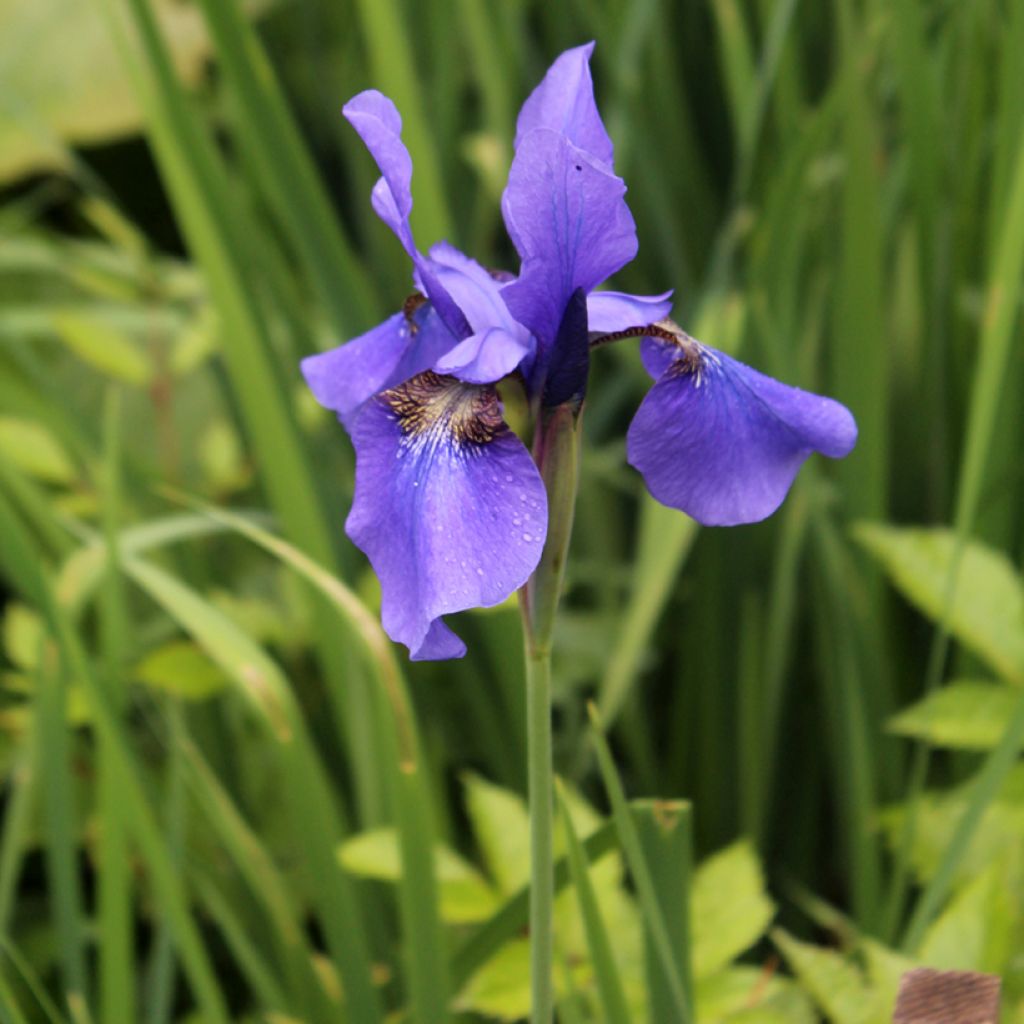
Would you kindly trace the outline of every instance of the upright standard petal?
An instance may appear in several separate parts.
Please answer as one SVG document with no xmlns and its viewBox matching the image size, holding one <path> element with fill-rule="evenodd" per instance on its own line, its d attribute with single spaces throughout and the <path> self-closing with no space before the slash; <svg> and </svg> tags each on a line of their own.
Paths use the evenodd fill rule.
<svg viewBox="0 0 1024 1024">
<path fill-rule="evenodd" d="M 815 451 L 836 459 L 847 455 L 856 443 L 857 429 L 851 413 L 837 401 L 784 385 L 681 334 L 681 345 L 655 343 L 645 355 L 649 370 L 657 365 L 656 355 L 671 357 L 657 382 L 645 398 L 628 430 L 627 447 L 629 462 L 641 472 L 653 496 L 662 503 L 681 510 L 703 524 L 727 526 L 759 521 L 778 509 L 804 460 Z"/>
<path fill-rule="evenodd" d="M 458 342 L 431 307 L 425 306 L 411 314 L 399 313 L 362 335 L 334 349 L 305 358 L 301 363 L 302 372 L 314 396 L 321 405 L 336 412 L 347 430 L 361 406 L 374 395 L 435 366 Z"/>
<path fill-rule="evenodd" d="M 411 180 L 412 174 L 412 160 L 401 138 L 402 119 L 393 102 L 377 90 L 366 90 L 352 98 L 343 109 L 343 114 L 360 136 L 383 175 L 374 186 L 371 199 L 375 212 L 398 238 L 413 262 L 424 290 L 448 328 L 459 338 L 468 337 L 472 332 L 462 312 L 438 280 L 430 264 L 417 249 L 412 234 L 409 218 L 412 208 Z"/>
<path fill-rule="evenodd" d="M 538 363 L 544 364 L 545 348 L 553 343 L 570 296 L 579 288 L 587 293 L 635 257 L 637 249 L 636 227 L 624 198 L 626 188 L 621 179 L 561 134 L 545 128 L 532 129 L 522 140 L 512 164 L 502 206 L 506 227 L 523 261 L 520 276 L 501 292 L 512 316 L 536 335 L 540 347 Z"/>
<path fill-rule="evenodd" d="M 515 143 L 516 149 L 527 134 L 535 128 L 547 128 L 564 135 L 575 145 L 610 167 L 613 160 L 613 146 L 596 107 L 589 61 L 595 45 L 591 42 L 562 53 L 551 66 L 542 81 L 525 101 L 518 116 Z"/>
<path fill-rule="evenodd" d="M 382 584 L 382 623 L 391 638 L 407 645 L 414 660 L 462 656 L 466 648 L 441 620 L 441 616 L 472 607 L 497 605 L 526 581 L 539 561 L 546 534 L 547 509 L 544 485 L 528 452 L 503 421 L 496 391 L 427 372 L 372 399 L 355 420 L 352 433 L 356 454 L 355 499 L 345 527 L 351 539 L 366 553 Z"/>
</svg>

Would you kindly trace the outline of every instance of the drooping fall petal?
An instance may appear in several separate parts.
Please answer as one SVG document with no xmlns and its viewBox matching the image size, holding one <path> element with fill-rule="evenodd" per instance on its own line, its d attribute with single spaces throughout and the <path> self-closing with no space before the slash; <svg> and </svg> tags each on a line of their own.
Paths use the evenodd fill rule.
<svg viewBox="0 0 1024 1024">
<path fill-rule="evenodd" d="M 407 645 L 414 660 L 462 656 L 465 648 L 440 618 L 466 608 L 497 605 L 525 582 L 539 561 L 547 529 L 546 495 L 539 473 L 527 450 L 504 423 L 496 391 L 427 372 L 376 397 L 364 406 L 351 428 L 356 455 L 355 498 L 345 527 L 350 537 L 368 556 L 382 584 L 382 623 L 391 638 Z"/>
<path fill-rule="evenodd" d="M 733 359 L 689 339 L 690 346 L 674 353 L 672 345 L 648 344 L 645 356 L 649 370 L 657 367 L 656 355 L 667 361 L 656 383 L 643 401 L 629 429 L 627 440 L 628 461 L 641 472 L 652 495 L 660 502 L 683 511 L 705 525 L 735 525 L 762 520 L 779 507 L 804 460 L 814 451 L 836 459 L 847 455 L 856 443 L 857 427 L 849 410 L 834 400 L 782 384 Z"/>
</svg>

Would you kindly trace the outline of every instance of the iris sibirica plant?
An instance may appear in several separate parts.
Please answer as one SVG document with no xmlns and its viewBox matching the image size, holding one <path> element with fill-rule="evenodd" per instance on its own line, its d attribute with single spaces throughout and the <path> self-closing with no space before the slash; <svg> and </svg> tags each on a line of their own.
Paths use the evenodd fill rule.
<svg viewBox="0 0 1024 1024">
<path fill-rule="evenodd" d="M 562 53 L 524 105 L 518 117 L 513 160 L 501 204 L 505 225 L 521 260 L 518 274 L 487 269 L 443 240 L 423 254 L 410 231 L 412 161 L 401 139 L 401 117 L 391 100 L 373 89 L 356 95 L 343 110 L 382 171 L 370 198 L 377 214 L 399 239 L 412 263 L 414 294 L 385 322 L 337 349 L 305 359 L 301 369 L 318 402 L 336 412 L 356 448 L 355 493 L 345 529 L 381 579 L 383 628 L 416 659 L 460 658 L 466 650 L 443 616 L 473 607 L 497 605 L 519 589 L 526 639 L 529 690 L 534 1020 L 550 1019 L 551 897 L 550 644 L 576 496 L 581 411 L 585 403 L 589 362 L 596 345 L 637 338 L 644 365 L 655 381 L 628 428 L 627 455 L 655 498 L 707 525 L 735 525 L 764 519 L 780 505 L 804 459 L 814 450 L 832 458 L 845 456 L 856 442 L 856 424 L 847 409 L 833 400 L 786 386 L 691 338 L 670 320 L 671 294 L 639 296 L 597 289 L 636 256 L 638 243 L 623 181 L 613 171 L 613 146 L 595 105 L 589 66 L 593 43 Z M 529 400 L 532 453 L 506 423 L 498 384 L 514 380 Z"/>
</svg>

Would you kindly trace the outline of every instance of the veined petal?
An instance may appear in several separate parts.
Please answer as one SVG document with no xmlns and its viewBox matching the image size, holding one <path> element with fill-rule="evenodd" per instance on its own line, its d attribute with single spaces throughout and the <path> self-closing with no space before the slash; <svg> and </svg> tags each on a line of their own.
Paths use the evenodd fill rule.
<svg viewBox="0 0 1024 1024">
<path fill-rule="evenodd" d="M 851 413 L 836 401 L 780 383 L 719 352 L 688 339 L 641 404 L 627 435 L 628 461 L 641 472 L 653 496 L 662 503 L 679 509 L 705 525 L 734 525 L 762 520 L 779 507 L 804 460 L 815 451 L 836 459 L 850 453 L 856 441 L 857 429 Z"/>
<path fill-rule="evenodd" d="M 626 189 L 622 180 L 564 136 L 547 128 L 536 128 L 524 135 L 514 158 L 501 204 L 507 229 L 522 259 L 521 275 L 501 292 L 514 318 L 533 332 L 542 348 L 554 340 L 570 295 L 578 288 L 588 293 L 637 254 L 636 226 L 624 199 Z"/>
<path fill-rule="evenodd" d="M 534 128 L 547 128 L 563 134 L 575 145 L 610 167 L 613 160 L 613 146 L 596 107 L 589 61 L 595 44 L 591 42 L 562 53 L 551 66 L 542 81 L 525 101 L 518 116 L 515 146 Z"/>
<path fill-rule="evenodd" d="M 416 247 L 409 222 L 412 205 L 411 185 L 412 163 L 410 155 L 401 138 L 402 119 L 393 102 L 377 90 L 367 90 L 354 96 L 343 108 L 343 114 L 360 136 L 383 174 L 372 190 L 371 201 L 376 214 L 395 233 L 413 262 L 425 292 L 449 329 L 461 339 L 472 333 L 461 310 L 437 279 L 433 269 Z"/>
<path fill-rule="evenodd" d="M 528 451 L 503 422 L 498 396 L 492 387 L 480 387 L 428 372 L 381 394 L 365 405 L 353 424 L 352 435 L 356 453 L 355 499 L 345 527 L 350 537 L 367 554 L 382 584 L 382 623 L 391 638 L 407 645 L 414 659 L 462 656 L 465 648 L 440 620 L 441 616 L 472 607 L 497 605 L 525 582 L 539 561 L 547 529 L 547 505 L 543 483 Z"/>
<path fill-rule="evenodd" d="M 593 333 L 610 333 L 626 329 L 638 324 L 652 324 L 667 317 L 671 310 L 673 290 L 654 296 L 640 296 L 611 291 L 595 291 L 588 296 L 587 304 L 589 331 Z"/>
<path fill-rule="evenodd" d="M 301 370 L 318 403 L 336 412 L 347 430 L 355 413 L 372 396 L 431 368 L 458 342 L 430 306 L 426 306 L 410 316 L 400 312 L 366 333 L 332 350 L 302 359 Z"/>
</svg>

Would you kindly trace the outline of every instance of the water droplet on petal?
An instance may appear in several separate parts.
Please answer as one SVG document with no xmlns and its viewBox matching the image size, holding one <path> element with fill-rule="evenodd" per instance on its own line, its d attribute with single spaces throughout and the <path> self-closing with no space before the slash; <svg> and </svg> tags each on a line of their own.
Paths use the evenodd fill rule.
<svg viewBox="0 0 1024 1024">
<path fill-rule="evenodd" d="M 531 535 L 529 534 L 524 533 L 522 536 L 523 541 L 527 542 L 531 542 L 533 539 Z"/>
</svg>

